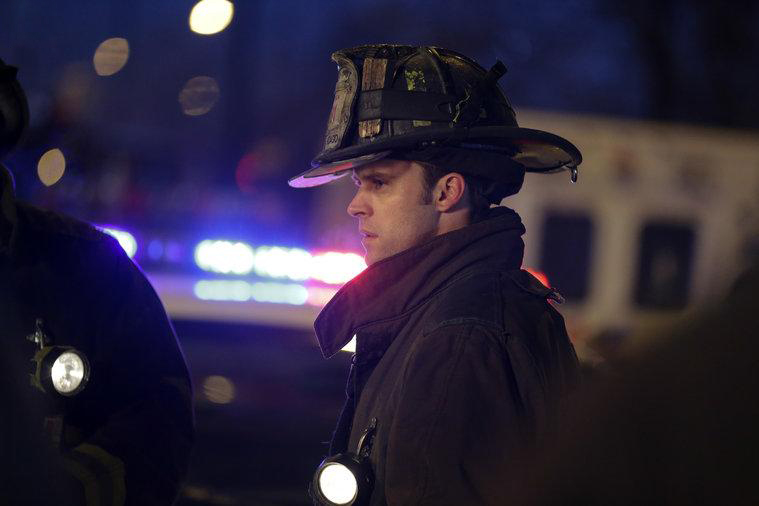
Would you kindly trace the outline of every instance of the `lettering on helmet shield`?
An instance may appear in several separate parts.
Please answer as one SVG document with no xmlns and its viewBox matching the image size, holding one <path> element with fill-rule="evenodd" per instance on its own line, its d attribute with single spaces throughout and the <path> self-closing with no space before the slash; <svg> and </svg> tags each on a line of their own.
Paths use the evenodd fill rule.
<svg viewBox="0 0 759 506">
<path fill-rule="evenodd" d="M 384 88 L 388 59 L 365 58 L 363 66 L 362 83 L 362 91 L 368 91 L 380 89 Z M 381 130 L 382 120 L 378 119 L 367 120 L 359 122 L 359 135 L 363 138 L 371 137 L 379 134 Z"/>
<path fill-rule="evenodd" d="M 324 151 L 338 148 L 342 145 L 343 139 L 351 121 L 352 110 L 357 94 L 357 71 L 354 63 L 339 53 L 333 54 L 333 60 L 339 65 L 338 78 L 335 88 L 335 94 L 325 136 Z"/>
</svg>

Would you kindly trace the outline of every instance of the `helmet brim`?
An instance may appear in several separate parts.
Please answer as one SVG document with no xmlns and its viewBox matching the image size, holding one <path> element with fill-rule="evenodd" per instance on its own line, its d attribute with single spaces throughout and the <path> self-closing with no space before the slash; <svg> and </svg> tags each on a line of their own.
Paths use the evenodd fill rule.
<svg viewBox="0 0 759 506">
<path fill-rule="evenodd" d="M 390 154 L 391 150 L 387 150 L 356 156 L 349 159 L 326 162 L 316 166 L 312 164 L 312 168 L 290 179 L 288 183 L 291 187 L 298 188 L 302 188 L 318 186 L 331 182 L 344 176 L 354 169 L 382 159 Z"/>
<path fill-rule="evenodd" d="M 501 126 L 482 126 L 458 129 L 446 128 L 420 128 L 418 132 L 408 133 L 401 136 L 385 138 L 372 143 L 322 152 L 311 162 L 312 168 L 290 179 L 290 186 L 298 188 L 323 185 L 341 177 L 351 170 L 386 157 L 394 150 L 423 149 L 428 146 L 449 146 L 488 151 L 499 153 L 524 167 L 527 172 L 549 173 L 577 167 L 582 161 L 581 153 L 571 142 L 559 136 L 544 131 L 519 127 Z"/>
</svg>

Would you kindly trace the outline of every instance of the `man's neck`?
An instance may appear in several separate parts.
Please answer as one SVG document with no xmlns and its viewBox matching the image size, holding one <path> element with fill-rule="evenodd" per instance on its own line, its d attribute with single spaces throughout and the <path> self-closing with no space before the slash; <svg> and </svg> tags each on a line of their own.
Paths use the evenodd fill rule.
<svg viewBox="0 0 759 506">
<path fill-rule="evenodd" d="M 470 223 L 470 213 L 468 208 L 462 208 L 451 211 L 441 213 L 435 235 L 441 235 L 468 226 Z"/>
</svg>

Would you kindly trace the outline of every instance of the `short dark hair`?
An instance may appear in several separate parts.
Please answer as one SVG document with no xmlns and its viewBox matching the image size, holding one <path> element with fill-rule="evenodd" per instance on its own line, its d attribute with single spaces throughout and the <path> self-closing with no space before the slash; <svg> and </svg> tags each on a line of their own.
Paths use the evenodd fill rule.
<svg viewBox="0 0 759 506">
<path fill-rule="evenodd" d="M 488 182 L 482 179 L 470 175 L 462 174 L 466 184 L 469 200 L 470 216 L 469 214 L 470 223 L 474 223 L 480 221 L 485 218 L 490 208 L 490 201 L 486 195 L 487 189 L 492 185 Z M 423 188 L 422 203 L 427 204 L 432 203 L 432 191 L 436 183 L 444 176 L 453 171 L 444 169 L 432 164 L 425 162 L 418 162 L 423 168 Z"/>
</svg>

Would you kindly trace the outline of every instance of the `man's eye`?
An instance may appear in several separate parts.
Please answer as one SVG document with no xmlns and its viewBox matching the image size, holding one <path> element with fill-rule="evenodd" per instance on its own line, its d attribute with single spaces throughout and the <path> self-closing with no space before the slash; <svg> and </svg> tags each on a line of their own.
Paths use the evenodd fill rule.
<svg viewBox="0 0 759 506">
<path fill-rule="evenodd" d="M 375 188 L 379 188 L 385 185 L 385 182 L 381 180 L 377 179 L 372 179 L 371 181 L 373 185 Z"/>
</svg>

